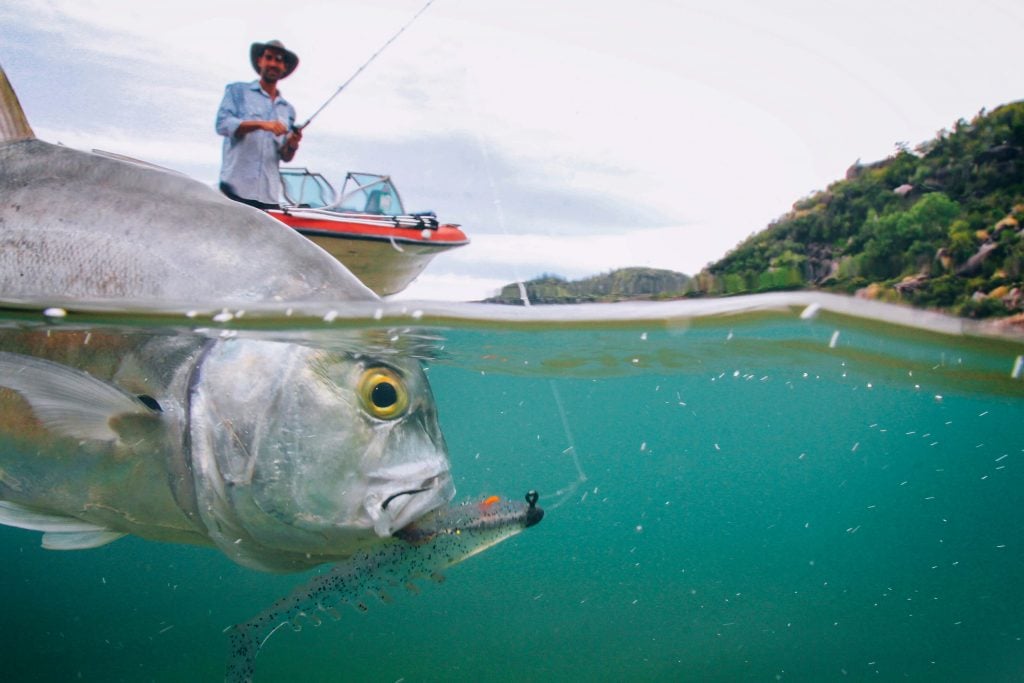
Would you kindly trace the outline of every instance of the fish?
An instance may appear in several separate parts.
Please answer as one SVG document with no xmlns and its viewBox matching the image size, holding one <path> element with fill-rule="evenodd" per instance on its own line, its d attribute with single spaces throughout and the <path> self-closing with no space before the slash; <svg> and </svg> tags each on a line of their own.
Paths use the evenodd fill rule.
<svg viewBox="0 0 1024 683">
<path fill-rule="evenodd" d="M 431 390 L 419 359 L 363 336 L 331 348 L 282 339 L 199 334 L 136 333 L 28 324 L 0 330 L 0 523 L 42 532 L 43 547 L 60 551 L 99 547 L 130 534 L 150 540 L 215 547 L 238 564 L 266 572 L 295 572 L 348 558 L 449 502 L 455 494 L 448 454 Z M 379 299 L 334 258 L 279 222 L 178 173 L 107 155 L 81 152 L 37 140 L 5 74 L 0 67 L 0 300 L 159 308 L 319 302 L 342 308 Z"/>
<path fill-rule="evenodd" d="M 2 66 L 0 66 L 0 297 L 7 300 L 45 300 L 51 303 L 129 301 L 171 307 L 193 306 L 210 301 L 233 307 L 258 303 L 299 302 L 375 301 L 377 297 L 337 260 L 299 234 L 258 209 L 229 200 L 216 190 L 187 176 L 140 161 L 105 153 L 80 151 L 37 139 Z"/>
<path fill-rule="evenodd" d="M 98 547 L 128 534 L 152 540 L 215 547 L 237 563 L 262 571 L 293 572 L 345 558 L 450 501 L 455 491 L 445 442 L 430 387 L 416 357 L 374 355 L 361 346 L 350 351 L 259 339 L 208 339 L 195 335 L 118 335 L 49 329 L 0 331 L 0 523 L 43 532 L 43 547 L 68 550 Z"/>
<path fill-rule="evenodd" d="M 345 605 L 359 612 L 366 612 L 372 599 L 391 603 L 390 590 L 397 587 L 417 592 L 416 581 L 425 579 L 442 580 L 441 571 L 489 548 L 539 523 L 545 512 L 537 506 L 538 494 L 531 490 L 525 497 L 525 502 L 501 500 L 494 496 L 479 501 L 438 509 L 397 533 L 392 541 L 361 552 L 325 573 L 317 575 L 287 596 L 245 622 L 228 627 L 229 651 L 225 680 L 229 683 L 251 683 L 255 674 L 255 661 L 260 649 L 274 632 L 287 624 L 297 631 L 308 625 L 319 626 L 325 618 L 339 620 Z"/>
</svg>

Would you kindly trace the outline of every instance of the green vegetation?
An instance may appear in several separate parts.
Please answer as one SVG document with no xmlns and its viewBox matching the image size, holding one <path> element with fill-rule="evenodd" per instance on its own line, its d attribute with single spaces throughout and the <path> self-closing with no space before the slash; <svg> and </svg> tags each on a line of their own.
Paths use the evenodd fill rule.
<svg viewBox="0 0 1024 683">
<path fill-rule="evenodd" d="M 1024 102 L 1016 102 L 956 123 L 952 131 L 941 130 L 936 138 L 912 150 L 900 143 L 892 156 L 878 163 L 851 166 L 845 179 L 795 203 L 793 209 L 696 276 L 692 295 L 726 295 L 784 289 L 818 288 L 907 303 L 977 318 L 1021 312 L 1024 246 Z"/>
<path fill-rule="evenodd" d="M 645 268 L 627 268 L 573 282 L 569 282 L 559 276 L 545 275 L 524 284 L 530 304 L 580 303 L 681 297 L 687 292 L 691 280 L 688 276 L 671 271 Z M 511 284 L 504 287 L 498 296 L 485 300 L 489 303 L 523 304 L 518 284 Z"/>
<path fill-rule="evenodd" d="M 909 304 L 970 317 L 1007 316 L 1024 310 L 1024 104 L 1019 101 L 959 122 L 913 149 L 899 142 L 893 155 L 876 163 L 852 165 L 844 179 L 795 203 L 792 210 L 690 279 L 676 272 L 629 268 L 574 283 L 549 274 L 525 284 L 531 303 L 566 303 L 722 295 L 814 288 Z M 518 285 L 508 285 L 491 302 L 521 303 Z"/>
</svg>

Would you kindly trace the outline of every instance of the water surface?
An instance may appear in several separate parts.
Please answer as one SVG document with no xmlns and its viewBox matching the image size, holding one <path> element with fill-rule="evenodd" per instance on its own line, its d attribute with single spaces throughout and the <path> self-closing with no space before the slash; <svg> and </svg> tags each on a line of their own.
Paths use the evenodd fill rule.
<svg viewBox="0 0 1024 683">
<path fill-rule="evenodd" d="M 391 304 L 371 309 L 231 312 L 123 312 L 94 308 L 45 318 L 32 306 L 7 308 L 5 324 L 79 326 L 138 334 L 267 335 L 341 347 L 371 328 L 376 339 L 425 355 L 461 498 L 494 493 L 515 497 L 536 488 L 548 513 L 541 525 L 450 570 L 447 582 L 297 634 L 283 628 L 268 641 L 257 661 L 258 680 L 359 681 L 882 680 L 1019 680 L 1024 674 L 1024 393 L 1020 342 L 986 337 L 964 323 L 890 307 L 801 295 L 711 302 L 514 309 L 478 306 Z M 100 549 L 67 553 L 41 550 L 37 532 L 0 529 L 0 627 L 5 681 L 150 681 L 219 680 L 227 646 L 221 630 L 258 612 L 303 580 L 303 575 L 275 576 L 240 568 L 214 550 L 125 539 Z"/>
</svg>

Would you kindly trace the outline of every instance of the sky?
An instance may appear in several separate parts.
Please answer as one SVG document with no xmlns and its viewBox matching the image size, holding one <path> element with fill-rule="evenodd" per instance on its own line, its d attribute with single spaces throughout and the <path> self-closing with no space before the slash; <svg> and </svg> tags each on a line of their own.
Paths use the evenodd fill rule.
<svg viewBox="0 0 1024 683">
<path fill-rule="evenodd" d="M 1017 0 L 861 0 L 857 2 L 824 0 L 436 0 L 307 127 L 296 162 L 340 182 L 348 170 L 390 174 L 410 211 L 435 210 L 442 221 L 460 223 L 472 244 L 439 256 L 401 298 L 471 301 L 490 295 L 504 284 L 552 273 L 573 279 L 634 265 L 695 273 L 790 210 L 793 203 L 843 177 L 850 164 L 886 158 L 902 142 L 914 147 L 959 120 L 1024 97 L 1024 4 Z M 0 59 L 39 138 L 77 148 L 110 150 L 180 171 L 208 184 L 217 181 L 221 145 L 212 123 L 226 83 L 256 78 L 247 58 L 251 42 L 278 39 L 300 56 L 300 67 L 279 87 L 303 121 L 424 6 L 424 0 L 156 1 L 118 0 L 5 0 L 0 7 Z"/>
</svg>

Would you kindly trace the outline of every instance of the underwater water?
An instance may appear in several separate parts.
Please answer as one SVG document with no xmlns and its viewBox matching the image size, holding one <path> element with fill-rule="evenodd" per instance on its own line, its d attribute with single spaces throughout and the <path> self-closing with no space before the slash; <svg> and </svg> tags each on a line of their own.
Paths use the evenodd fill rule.
<svg viewBox="0 0 1024 683">
<path fill-rule="evenodd" d="M 451 455 L 458 499 L 489 494 L 518 497 L 535 488 L 547 513 L 541 524 L 447 571 L 445 583 L 424 585 L 419 596 L 396 591 L 395 601 L 297 632 L 282 628 L 266 642 L 257 660 L 257 681 L 601 681 L 928 680 L 1014 681 L 1024 679 L 1024 383 L 1020 376 L 1024 343 L 958 334 L 955 322 L 922 326 L 912 312 L 877 305 L 850 312 L 799 298 L 755 297 L 740 304 L 618 304 L 595 308 L 501 309 L 468 305 L 350 317 L 239 318 L 230 333 L 298 335 L 318 344 L 368 328 L 410 329 L 434 339 L 435 355 L 425 362 Z M 90 551 L 43 551 L 38 533 L 0 526 L 0 663 L 3 681 L 213 681 L 222 679 L 227 645 L 224 627 L 248 619 L 308 577 L 265 574 L 237 566 L 216 550 L 127 539 Z M 147 324 L 183 330 L 182 317 L 135 318 L 125 333 L 143 333 Z M 125 325 L 125 315 L 59 318 L 54 325 Z M 8 312 L 10 324 L 41 320 L 37 313 Z"/>
</svg>

